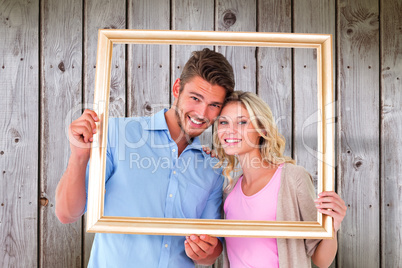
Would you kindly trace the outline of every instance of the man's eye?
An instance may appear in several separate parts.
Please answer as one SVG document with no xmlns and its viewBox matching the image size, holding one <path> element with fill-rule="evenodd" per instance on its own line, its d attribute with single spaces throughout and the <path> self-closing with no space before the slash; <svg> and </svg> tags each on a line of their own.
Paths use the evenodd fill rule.
<svg viewBox="0 0 402 268">
<path fill-rule="evenodd" d="M 191 97 L 193 100 L 198 101 L 200 100 L 198 98 L 193 96 L 194 97 Z"/>
</svg>

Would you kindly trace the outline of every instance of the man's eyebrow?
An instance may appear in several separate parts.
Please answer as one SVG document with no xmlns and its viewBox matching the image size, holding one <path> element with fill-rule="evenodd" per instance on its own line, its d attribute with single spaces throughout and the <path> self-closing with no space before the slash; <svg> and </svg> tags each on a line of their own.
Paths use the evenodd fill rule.
<svg viewBox="0 0 402 268">
<path fill-rule="evenodd" d="M 190 95 L 194 95 L 198 98 L 202 100 L 204 100 L 204 96 L 196 92 L 189 92 Z M 223 102 L 213 102 L 209 104 L 218 105 L 223 105 Z"/>
<path fill-rule="evenodd" d="M 202 100 L 204 100 L 204 99 L 203 95 L 200 94 L 196 92 L 189 92 L 190 95 L 193 95 L 198 96 L 196 97 Z"/>
</svg>

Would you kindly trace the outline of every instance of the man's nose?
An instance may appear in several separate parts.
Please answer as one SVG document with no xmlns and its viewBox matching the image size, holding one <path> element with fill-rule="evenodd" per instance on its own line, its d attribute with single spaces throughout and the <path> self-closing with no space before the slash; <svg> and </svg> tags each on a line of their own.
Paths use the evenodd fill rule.
<svg viewBox="0 0 402 268">
<path fill-rule="evenodd" d="M 197 114 L 198 118 L 204 120 L 209 117 L 207 116 L 208 110 L 208 105 L 202 104 L 198 107 Z"/>
</svg>

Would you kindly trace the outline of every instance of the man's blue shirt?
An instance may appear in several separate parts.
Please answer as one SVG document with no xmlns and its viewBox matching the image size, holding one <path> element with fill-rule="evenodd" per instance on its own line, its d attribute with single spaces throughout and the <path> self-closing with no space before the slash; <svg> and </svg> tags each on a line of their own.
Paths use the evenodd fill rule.
<svg viewBox="0 0 402 268">
<path fill-rule="evenodd" d="M 213 168 L 217 161 L 203 152 L 199 139 L 195 137 L 191 144 L 186 147 L 179 157 L 177 145 L 171 138 L 164 115 L 165 109 L 150 117 L 126 118 L 110 118 L 108 126 L 108 138 L 104 212 L 105 216 L 149 217 L 180 218 L 194 218 L 219 219 L 221 214 L 223 177 L 220 169 Z M 187 257 L 184 251 L 184 236 L 169 236 L 114 234 L 97 233 L 92 248 L 90 261 L 88 267 L 194 267 L 193 261 Z M 86 179 L 88 182 L 88 167 Z"/>
</svg>

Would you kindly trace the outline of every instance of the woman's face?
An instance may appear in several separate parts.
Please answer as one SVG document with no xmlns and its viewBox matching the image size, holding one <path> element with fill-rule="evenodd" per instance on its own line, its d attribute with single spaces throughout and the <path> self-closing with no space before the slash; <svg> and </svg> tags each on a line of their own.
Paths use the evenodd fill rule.
<svg viewBox="0 0 402 268">
<path fill-rule="evenodd" d="M 227 155 L 236 155 L 241 156 L 250 153 L 254 154 L 259 152 L 259 142 L 260 135 L 253 126 L 247 109 L 239 102 L 231 102 L 224 107 L 218 120 L 218 127 L 217 131 L 220 142 L 224 150 Z"/>
</svg>

